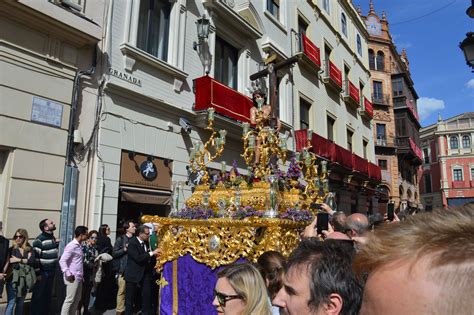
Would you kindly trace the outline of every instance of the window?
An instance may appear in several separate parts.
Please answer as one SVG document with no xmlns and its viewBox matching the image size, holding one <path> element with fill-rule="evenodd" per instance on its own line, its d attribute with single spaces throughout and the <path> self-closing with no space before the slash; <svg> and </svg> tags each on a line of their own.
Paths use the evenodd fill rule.
<svg viewBox="0 0 474 315">
<path fill-rule="evenodd" d="M 453 169 L 453 180 L 456 181 L 463 181 L 463 178 L 462 169 Z"/>
<path fill-rule="evenodd" d="M 159 1 L 149 0 L 142 0 L 140 3 L 137 40 L 137 47 L 158 58 L 166 62 L 168 58 L 168 48 L 170 22 L 171 2 L 163 0 Z"/>
<path fill-rule="evenodd" d="M 425 173 L 427 174 L 424 174 L 424 189 L 425 193 L 430 193 L 432 192 L 431 179 L 431 175 L 429 173 Z"/>
<path fill-rule="evenodd" d="M 423 149 L 424 162 L 425 164 L 429 164 L 430 162 L 429 151 L 426 147 L 425 149 Z"/>
<path fill-rule="evenodd" d="M 364 159 L 367 159 L 367 155 L 368 141 L 364 140 L 363 141 L 363 155 Z"/>
<path fill-rule="evenodd" d="M 403 96 L 403 84 L 400 78 L 396 80 L 392 81 L 392 89 L 393 95 L 394 97 L 399 96 Z"/>
<path fill-rule="evenodd" d="M 330 0 L 322 0 L 323 4 L 323 8 L 329 15 L 330 13 Z"/>
<path fill-rule="evenodd" d="M 474 181 L 474 168 L 471 168 L 471 180 Z"/>
<path fill-rule="evenodd" d="M 341 30 L 345 37 L 346 36 L 347 38 L 347 21 L 346 17 L 344 13 L 341 13 Z"/>
<path fill-rule="evenodd" d="M 279 19 L 279 18 L 280 0 L 267 0 L 267 9 L 275 18 Z"/>
<path fill-rule="evenodd" d="M 353 150 L 353 136 L 354 132 L 348 129 L 347 129 L 346 133 L 347 139 L 347 149 L 352 152 Z"/>
<path fill-rule="evenodd" d="M 232 88 L 237 90 L 237 71 L 238 53 L 237 49 L 229 44 L 224 40 L 217 35 L 215 46 L 215 79 Z"/>
<path fill-rule="evenodd" d="M 388 169 L 388 165 L 387 160 L 383 159 L 379 159 L 378 162 L 379 167 L 383 170 L 387 170 Z"/>
<path fill-rule="evenodd" d="M 334 141 L 334 132 L 335 120 L 329 116 L 327 116 L 327 136 L 328 140 Z"/>
<path fill-rule="evenodd" d="M 360 56 L 364 55 L 362 53 L 362 45 L 361 38 L 359 34 L 358 33 L 356 37 L 357 51 Z"/>
<path fill-rule="evenodd" d="M 308 24 L 302 17 L 298 17 L 298 31 L 301 35 L 302 34 L 306 35 L 307 27 L 308 29 Z"/>
<path fill-rule="evenodd" d="M 385 145 L 386 143 L 386 125 L 377 123 L 376 126 L 376 131 L 377 143 L 380 145 Z"/>
<path fill-rule="evenodd" d="M 309 115 L 310 111 L 311 104 L 303 99 L 300 98 L 300 129 L 309 129 L 310 127 L 309 121 L 310 121 Z"/>
<path fill-rule="evenodd" d="M 380 81 L 373 81 L 373 85 L 374 101 L 377 100 L 382 100 L 383 98 L 383 83 Z"/>
<path fill-rule="evenodd" d="M 377 54 L 376 63 L 376 67 L 378 71 L 384 71 L 384 53 L 381 51 L 380 50 Z"/>
<path fill-rule="evenodd" d="M 451 136 L 450 139 L 450 148 L 453 149 L 457 149 L 459 148 L 459 144 L 458 137 L 456 136 Z"/>
<path fill-rule="evenodd" d="M 375 70 L 375 60 L 374 51 L 371 49 L 370 48 L 368 52 L 369 58 L 369 66 L 370 70 Z"/>
<path fill-rule="evenodd" d="M 467 135 L 463 135 L 462 138 L 462 147 L 465 148 L 470 148 L 471 144 L 470 137 Z"/>
</svg>

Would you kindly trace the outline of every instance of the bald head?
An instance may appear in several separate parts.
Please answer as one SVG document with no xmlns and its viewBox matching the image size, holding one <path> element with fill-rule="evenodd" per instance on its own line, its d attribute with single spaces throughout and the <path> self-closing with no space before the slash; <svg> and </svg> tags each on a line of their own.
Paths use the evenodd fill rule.
<svg viewBox="0 0 474 315">
<path fill-rule="evenodd" d="M 352 236 L 362 236 L 368 229 L 369 225 L 369 221 L 366 215 L 360 213 L 356 213 L 351 215 L 347 218 L 346 224 L 351 231 Z"/>
</svg>

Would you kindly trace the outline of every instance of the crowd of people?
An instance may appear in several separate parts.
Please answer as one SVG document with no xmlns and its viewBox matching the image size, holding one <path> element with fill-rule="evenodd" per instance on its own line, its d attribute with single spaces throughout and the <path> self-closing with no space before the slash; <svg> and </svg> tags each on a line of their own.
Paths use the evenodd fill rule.
<svg viewBox="0 0 474 315">
<path fill-rule="evenodd" d="M 474 271 L 474 204 L 452 209 L 441 209 L 428 213 L 414 215 L 400 221 L 396 215 L 394 220 L 379 224 L 359 213 L 348 215 L 335 211 L 323 204 L 320 209 L 330 215 L 328 229 L 318 233 L 316 219 L 302 231 L 300 243 L 287 259 L 277 251 L 264 252 L 255 263 L 237 263 L 218 269 L 212 304 L 220 315 L 263 315 L 364 314 L 472 314 L 474 303 L 472 298 Z M 124 222 L 122 235 L 117 238 L 113 247 L 109 237 L 110 229 L 105 223 L 96 231 L 80 225 L 75 228 L 74 239 L 65 246 L 63 253 L 59 257 L 59 243 L 54 236 L 55 224 L 51 219 L 44 219 L 38 224 L 41 232 L 30 246 L 28 232 L 21 228 L 15 231 L 12 242 L 0 235 L 1 292 L 6 287 L 7 299 L 5 314 L 23 315 L 25 296 L 32 291 L 30 314 L 52 314 L 50 306 L 55 271 L 58 265 L 62 271 L 66 294 L 60 314 L 89 314 L 90 310 L 100 312 L 115 308 L 117 314 L 158 314 L 158 275 L 153 267 L 161 253 L 156 233 L 158 226 L 148 223 L 138 226 L 132 221 Z"/>
</svg>

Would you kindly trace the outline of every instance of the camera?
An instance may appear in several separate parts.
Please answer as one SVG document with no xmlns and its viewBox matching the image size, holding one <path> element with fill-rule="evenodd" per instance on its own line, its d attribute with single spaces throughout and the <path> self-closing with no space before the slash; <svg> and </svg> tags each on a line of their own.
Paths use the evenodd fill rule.
<svg viewBox="0 0 474 315">
<path fill-rule="evenodd" d="M 179 124 L 184 131 L 189 134 L 190 134 L 192 130 L 192 126 L 188 120 L 184 118 L 180 117 L 182 118 L 179 118 Z"/>
</svg>

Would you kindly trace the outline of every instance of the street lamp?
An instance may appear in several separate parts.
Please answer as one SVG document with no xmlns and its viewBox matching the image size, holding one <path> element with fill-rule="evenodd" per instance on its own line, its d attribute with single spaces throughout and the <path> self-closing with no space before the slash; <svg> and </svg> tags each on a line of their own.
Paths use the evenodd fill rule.
<svg viewBox="0 0 474 315">
<path fill-rule="evenodd" d="M 474 0 L 471 0 L 471 5 L 466 11 L 466 13 L 469 17 L 474 18 Z"/>
<path fill-rule="evenodd" d="M 466 38 L 459 44 L 459 46 L 464 53 L 466 61 L 466 63 L 472 68 L 474 68 L 474 32 L 470 32 L 466 34 Z"/>
<path fill-rule="evenodd" d="M 193 42 L 193 49 L 197 51 L 197 47 L 201 45 L 203 41 L 207 39 L 209 35 L 210 27 L 210 21 L 204 14 L 201 18 L 196 21 L 197 32 L 199 43 L 195 42 Z"/>
<path fill-rule="evenodd" d="M 467 65 L 474 69 L 474 33 L 469 31 L 466 35 L 466 37 L 459 45 L 460 48 L 463 52 L 464 53 Z M 474 18 L 474 0 L 471 0 L 471 6 L 466 10 L 466 14 L 471 18 Z"/>
</svg>

